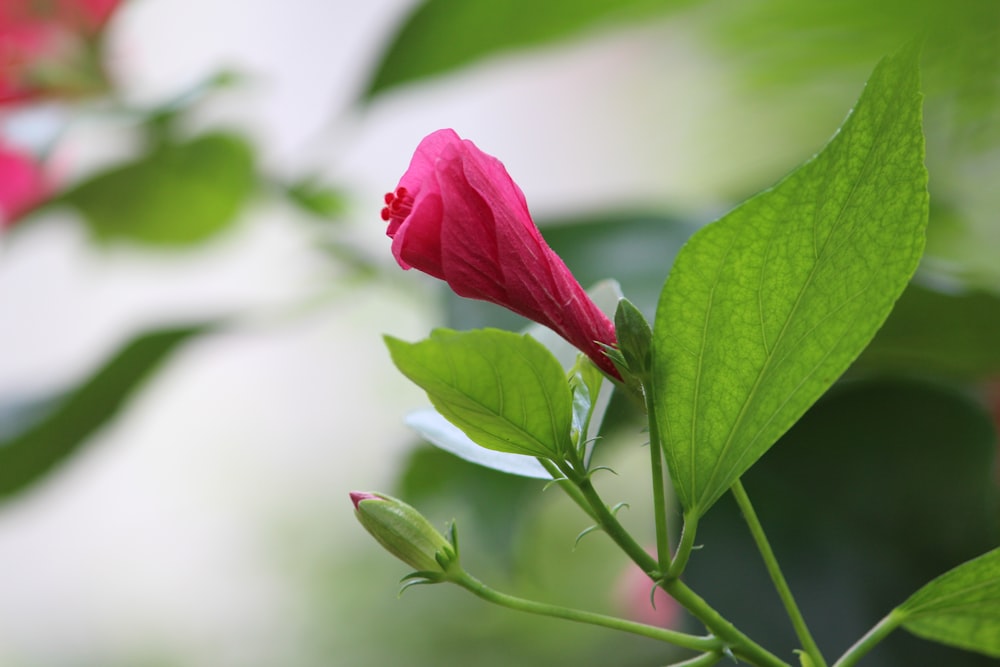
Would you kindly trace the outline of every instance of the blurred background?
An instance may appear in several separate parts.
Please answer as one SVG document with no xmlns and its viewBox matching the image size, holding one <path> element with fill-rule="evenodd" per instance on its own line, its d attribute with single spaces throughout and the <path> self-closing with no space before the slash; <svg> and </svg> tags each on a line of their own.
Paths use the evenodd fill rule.
<svg viewBox="0 0 1000 667">
<path fill-rule="evenodd" d="M 1000 5 L 989 0 L 805 3 L 789 0 L 532 0 L 465 1 L 4 0 L 0 8 L 0 658 L 3 667 L 497 665 L 661 665 L 677 658 L 658 644 L 492 608 L 456 589 L 423 587 L 395 595 L 405 570 L 357 526 L 347 494 L 354 489 L 392 492 L 417 506 L 438 525 L 458 519 L 467 569 L 501 589 L 571 606 L 635 616 L 647 613 L 648 590 L 608 541 L 595 534 L 573 546 L 586 518 L 542 484 L 478 468 L 419 442 L 401 420 L 427 399 L 392 368 L 380 335 L 416 340 L 435 326 L 520 328 L 523 323 L 489 305 L 450 298 L 435 281 L 395 266 L 378 212 L 422 136 L 448 126 L 505 162 L 549 240 L 585 286 L 612 276 L 649 316 L 677 249 L 692 232 L 812 156 L 838 128 L 879 58 L 921 34 L 932 213 L 926 260 L 881 333 L 840 383 L 747 475 L 745 482 L 822 648 L 834 656 L 926 580 L 999 544 L 996 424 L 1000 401 Z M 792 662 L 795 641 L 735 508 L 725 499 L 703 521 L 689 583 L 743 629 Z M 640 422 L 628 404 L 613 402 L 597 456 L 619 474 L 598 478 L 606 500 L 630 502 L 626 524 L 651 541 Z M 899 634 L 871 654 L 865 665 L 990 665 L 988 661 Z M 660 622 L 700 631 L 678 612 L 662 604 Z"/>
</svg>

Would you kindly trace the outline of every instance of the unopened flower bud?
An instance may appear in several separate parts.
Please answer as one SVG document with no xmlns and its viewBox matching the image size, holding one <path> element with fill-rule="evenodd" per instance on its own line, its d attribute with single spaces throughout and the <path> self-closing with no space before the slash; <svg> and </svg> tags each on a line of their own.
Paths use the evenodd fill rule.
<svg viewBox="0 0 1000 667">
<path fill-rule="evenodd" d="M 386 495 L 355 491 L 350 493 L 355 509 L 355 513 L 362 526 L 389 552 L 418 571 L 425 574 L 436 573 L 445 574 L 449 565 L 457 561 L 457 553 L 452 544 L 433 527 L 427 519 L 411 506 L 395 498 Z"/>
<path fill-rule="evenodd" d="M 617 380 L 620 373 L 604 352 L 604 346 L 615 346 L 615 326 L 586 293 L 560 257 L 548 246 L 530 215 L 524 195 L 499 160 L 479 150 L 471 141 L 461 139 L 453 130 L 443 129 L 430 134 L 420 143 L 397 187 L 386 195 L 381 217 L 388 223 L 387 235 L 393 239 L 392 252 L 402 269 L 414 268 L 444 281 L 459 295 L 496 304 L 550 328 L 589 357 L 600 369 Z"/>
</svg>

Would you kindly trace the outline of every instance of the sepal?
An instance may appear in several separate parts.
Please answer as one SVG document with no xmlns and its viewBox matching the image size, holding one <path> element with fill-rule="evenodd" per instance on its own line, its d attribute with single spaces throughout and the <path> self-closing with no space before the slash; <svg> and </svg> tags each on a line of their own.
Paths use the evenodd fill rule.
<svg viewBox="0 0 1000 667">
<path fill-rule="evenodd" d="M 615 324 L 618 341 L 618 350 L 628 372 L 636 377 L 645 384 L 650 376 L 652 361 L 652 329 L 642 313 L 627 298 L 621 298 L 615 314 Z"/>
</svg>

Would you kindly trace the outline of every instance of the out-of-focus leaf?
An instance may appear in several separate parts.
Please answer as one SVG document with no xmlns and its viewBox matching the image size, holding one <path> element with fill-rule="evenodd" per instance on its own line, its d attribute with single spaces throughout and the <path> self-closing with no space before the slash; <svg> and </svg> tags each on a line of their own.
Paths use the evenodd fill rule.
<svg viewBox="0 0 1000 667">
<path fill-rule="evenodd" d="M 163 143 L 137 161 L 110 169 L 82 183 L 63 195 L 60 200 L 81 212 L 95 237 L 101 240 L 123 240 L 160 245 L 179 246 L 200 242 L 218 233 L 233 223 L 255 186 L 254 155 L 246 140 L 231 134 L 213 133 L 181 143 Z"/>
<path fill-rule="evenodd" d="M 62 403 L 65 397 L 60 395 L 26 398 L 16 397 L 12 400 L 8 399 L 0 400 L 0 443 L 10 441 L 39 423 L 57 409 Z"/>
<path fill-rule="evenodd" d="M 1000 658 L 1000 547 L 953 569 L 927 584 L 894 611 L 894 615 L 900 618 L 903 627 L 917 635 L 931 640 Z"/>
<path fill-rule="evenodd" d="M 918 35 L 925 37 L 925 53 L 930 87 L 948 86 L 967 95 L 978 92 L 988 98 L 996 93 L 998 82 L 994 76 L 1000 55 L 995 47 L 1000 22 L 1000 7 L 992 0 L 957 0 L 947 4 L 931 0 L 883 0 L 879 2 L 852 0 L 806 5 L 795 0 L 759 0 L 750 4 L 736 0 L 714 12 L 705 12 L 700 17 L 711 34 L 740 55 L 739 64 L 751 71 L 756 79 L 765 82 L 801 82 L 840 69 L 865 67 L 873 58 Z"/>
<path fill-rule="evenodd" d="M 55 407 L 48 406 L 40 418 L 25 429 L 18 429 L 11 437 L 0 441 L 0 501 L 34 484 L 69 458 L 100 428 L 114 418 L 131 394 L 152 371 L 181 344 L 208 329 L 208 325 L 196 325 L 153 332 L 140 336 L 125 346 L 86 382 L 63 397 Z"/>
<path fill-rule="evenodd" d="M 700 517 L 831 386 L 874 336 L 912 275 L 922 254 L 928 209 L 917 51 L 912 45 L 878 64 L 855 108 L 838 133 L 818 155 L 778 183 L 694 235 L 677 257 L 660 299 L 654 327 L 653 390 L 668 467 L 678 495 L 687 512 Z"/>
<path fill-rule="evenodd" d="M 929 373 L 973 379 L 990 378 L 1000 373 L 1000 297 L 986 292 L 945 293 L 912 283 L 901 297 L 885 324 L 856 363 L 855 368 L 863 370 L 878 370 L 908 373 Z"/>
<path fill-rule="evenodd" d="M 415 9 L 402 25 L 384 54 L 366 92 L 369 98 L 391 87 L 448 71 L 497 53 L 518 48 L 541 45 L 561 39 L 603 23 L 642 19 L 682 4 L 689 0 L 549 0 L 542 2 L 531 0 L 505 0 L 498 2 L 470 2 L 466 0 L 426 0 Z"/>
<path fill-rule="evenodd" d="M 312 179 L 307 179 L 288 186 L 285 191 L 289 200 L 304 211 L 320 218 L 335 219 L 343 215 L 347 208 L 343 193 L 331 187 L 323 185 Z"/>
</svg>

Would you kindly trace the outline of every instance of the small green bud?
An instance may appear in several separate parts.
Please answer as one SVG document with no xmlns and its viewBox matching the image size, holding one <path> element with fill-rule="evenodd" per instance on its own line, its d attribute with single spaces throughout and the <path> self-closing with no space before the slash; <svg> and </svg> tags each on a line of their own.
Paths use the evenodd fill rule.
<svg viewBox="0 0 1000 667">
<path fill-rule="evenodd" d="M 617 348 L 605 348 L 605 353 L 612 361 L 619 371 L 624 386 L 628 393 L 641 407 L 645 409 L 646 394 L 650 389 L 652 358 L 652 330 L 641 312 L 628 299 L 620 298 L 615 315 L 615 322 L 617 341 Z"/>
<path fill-rule="evenodd" d="M 615 325 L 619 348 L 630 373 L 642 379 L 648 378 L 651 366 L 652 329 L 642 314 L 628 299 L 622 298 L 619 302 L 615 315 Z"/>
<path fill-rule="evenodd" d="M 395 498 L 386 495 L 363 492 L 350 492 L 356 516 L 364 528 L 389 552 L 424 575 L 445 575 L 458 558 L 456 548 L 431 525 L 429 521 L 411 506 Z"/>
</svg>

